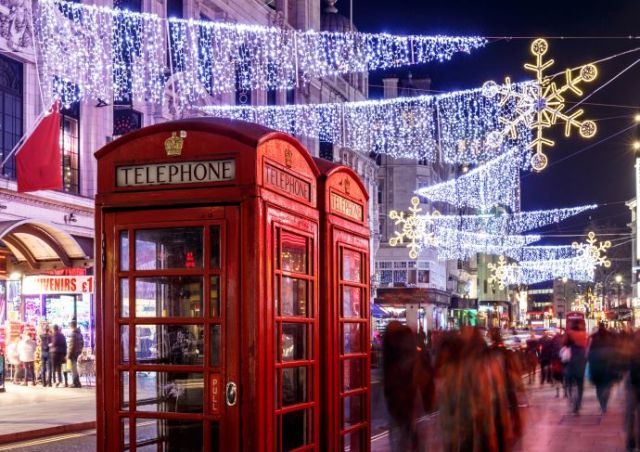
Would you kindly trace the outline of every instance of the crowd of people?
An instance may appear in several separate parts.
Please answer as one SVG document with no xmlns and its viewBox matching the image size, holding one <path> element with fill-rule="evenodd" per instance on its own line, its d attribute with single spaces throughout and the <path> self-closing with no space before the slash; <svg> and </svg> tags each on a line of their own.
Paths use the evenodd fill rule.
<svg viewBox="0 0 640 452">
<path fill-rule="evenodd" d="M 6 356 L 12 376 L 11 380 L 13 384 L 22 384 L 26 386 L 30 383 L 35 387 L 37 382 L 46 387 L 69 386 L 68 376 L 70 372 L 72 376 L 71 385 L 77 388 L 81 387 L 78 369 L 78 360 L 84 348 L 84 340 L 80 329 L 75 322 L 71 322 L 71 333 L 68 339 L 62 332 L 59 326 L 54 324 L 52 328 L 46 327 L 38 338 L 27 332 L 23 333 L 19 340 L 10 342 L 7 347 Z M 36 352 L 39 347 L 39 365 L 36 373 Z"/>
<path fill-rule="evenodd" d="M 606 414 L 613 385 L 623 381 L 625 408 L 625 429 L 627 449 L 634 450 L 640 446 L 640 333 L 611 331 L 601 324 L 589 337 L 584 321 L 568 321 L 566 331 L 545 332 L 540 338 L 533 334 L 523 343 L 517 342 L 506 347 L 499 329 L 490 330 L 486 336 L 480 329 L 468 327 L 461 330 L 445 332 L 430 340 L 422 333 L 415 334 L 409 327 L 394 321 L 389 324 L 383 338 L 383 371 L 384 393 L 390 418 L 390 450 L 397 452 L 426 450 L 426 445 L 416 426 L 416 420 L 423 414 L 437 411 L 443 451 L 510 451 L 515 447 L 524 430 L 523 408 L 527 406 L 526 383 L 533 384 L 539 369 L 540 386 L 550 385 L 556 388 L 555 396 L 567 398 L 570 414 L 580 415 L 586 379 L 593 383 L 602 416 Z"/>
</svg>

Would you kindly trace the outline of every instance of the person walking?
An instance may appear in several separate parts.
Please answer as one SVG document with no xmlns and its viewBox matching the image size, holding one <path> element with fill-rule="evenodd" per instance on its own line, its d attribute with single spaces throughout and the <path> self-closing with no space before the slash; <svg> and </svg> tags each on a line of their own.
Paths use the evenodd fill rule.
<svg viewBox="0 0 640 452">
<path fill-rule="evenodd" d="M 28 333 L 23 333 L 22 338 L 18 345 L 19 358 L 24 371 L 24 386 L 28 386 L 28 380 L 32 380 L 32 385 L 35 386 L 35 374 L 34 365 L 35 359 L 36 343 Z"/>
<path fill-rule="evenodd" d="M 624 334 L 620 345 L 626 350 L 628 359 L 625 364 L 626 375 L 624 384 L 625 394 L 625 417 L 624 421 L 625 433 L 625 443 L 627 451 L 635 451 L 640 445 L 640 332 Z"/>
<path fill-rule="evenodd" d="M 581 319 L 572 321 L 567 332 L 565 346 L 569 348 L 570 352 L 570 357 L 567 366 L 567 371 L 571 408 L 572 414 L 579 415 L 583 395 L 585 367 L 587 362 L 586 351 L 588 340 L 585 327 L 584 320 Z"/>
<path fill-rule="evenodd" d="M 613 358 L 615 352 L 614 347 L 614 337 L 606 328 L 603 323 L 600 323 L 597 331 L 591 336 L 588 351 L 588 359 L 590 380 L 595 385 L 596 389 L 597 398 L 599 402 L 602 414 L 606 413 L 612 385 L 616 376 L 615 373 Z"/>
<path fill-rule="evenodd" d="M 547 331 L 545 331 L 543 337 L 541 338 L 539 347 L 540 353 L 539 357 L 541 369 L 541 385 L 548 383 L 553 384 L 552 373 L 551 365 L 554 353 L 554 343 L 552 339 L 549 335 Z"/>
<path fill-rule="evenodd" d="M 533 383 L 538 361 L 538 341 L 534 333 L 532 332 L 526 342 L 525 360 L 525 364 L 527 371 L 528 378 L 528 382 L 531 386 Z"/>
<path fill-rule="evenodd" d="M 51 341 L 51 333 L 48 325 L 40 336 L 40 354 L 41 358 L 40 373 L 40 377 L 43 387 L 51 386 L 52 384 L 51 378 L 53 369 L 51 361 L 50 351 L 49 349 Z"/>
<path fill-rule="evenodd" d="M 415 336 L 410 328 L 397 321 L 393 321 L 388 324 L 383 337 L 383 380 L 384 394 L 391 421 L 389 437 L 391 452 L 412 452 L 418 449 L 418 439 L 415 422 L 416 400 L 418 396 L 418 389 L 415 377 L 418 356 Z"/>
<path fill-rule="evenodd" d="M 50 351 L 53 369 L 53 380 L 57 380 L 54 386 L 58 387 L 62 382 L 62 371 L 61 367 L 67 353 L 67 344 L 65 336 L 61 333 L 59 325 L 54 325 L 52 339 L 50 345 Z M 66 382 L 64 386 L 67 386 Z"/>
<path fill-rule="evenodd" d="M 68 363 L 70 362 L 71 366 L 72 380 L 72 384 L 74 388 L 79 388 L 81 385 L 78 370 L 78 366 L 77 361 L 82 352 L 84 345 L 83 337 L 81 332 L 77 325 L 76 321 L 71 321 L 71 330 L 72 330 L 68 345 L 66 358 Z"/>
</svg>

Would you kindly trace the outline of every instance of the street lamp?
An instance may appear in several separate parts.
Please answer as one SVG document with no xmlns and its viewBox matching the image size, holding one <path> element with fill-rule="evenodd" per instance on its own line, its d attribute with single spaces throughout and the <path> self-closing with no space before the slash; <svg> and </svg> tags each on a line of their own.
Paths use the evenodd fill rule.
<svg viewBox="0 0 640 452">
<path fill-rule="evenodd" d="M 622 275 L 618 274 L 615 276 L 615 280 L 618 286 L 617 295 L 617 303 L 618 309 L 620 306 L 620 295 L 623 278 Z"/>
</svg>

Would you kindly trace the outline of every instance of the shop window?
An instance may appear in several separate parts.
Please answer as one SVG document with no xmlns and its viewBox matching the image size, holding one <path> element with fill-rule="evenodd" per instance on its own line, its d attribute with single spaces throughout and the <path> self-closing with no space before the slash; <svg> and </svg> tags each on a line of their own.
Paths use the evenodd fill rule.
<svg viewBox="0 0 640 452">
<path fill-rule="evenodd" d="M 114 108 L 113 115 L 113 133 L 114 137 L 120 136 L 138 129 L 142 127 L 142 113 L 139 112 L 130 108 Z"/>
<path fill-rule="evenodd" d="M 18 62 L 4 56 L 0 56 L 0 117 L 2 129 L 0 136 L 0 157 L 2 162 L 9 154 L 20 139 L 23 133 L 23 65 Z M 15 179 L 16 175 L 15 154 L 8 159 L 2 170 L 2 176 L 11 179 Z"/>
<path fill-rule="evenodd" d="M 286 90 L 286 103 L 287 105 L 291 105 L 295 104 L 295 89 L 293 88 L 291 88 Z"/>
<path fill-rule="evenodd" d="M 61 109 L 61 124 L 60 145 L 62 153 L 62 167 L 63 191 L 76 194 L 80 193 L 79 176 L 80 167 L 79 162 L 79 140 L 80 136 L 79 132 L 80 110 L 80 106 L 79 102 L 75 102 L 68 108 Z"/>
</svg>

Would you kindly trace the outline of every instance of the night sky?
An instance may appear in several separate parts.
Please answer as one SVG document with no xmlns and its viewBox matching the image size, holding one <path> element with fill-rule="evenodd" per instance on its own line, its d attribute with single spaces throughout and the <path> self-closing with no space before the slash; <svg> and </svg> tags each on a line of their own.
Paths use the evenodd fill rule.
<svg viewBox="0 0 640 452">
<path fill-rule="evenodd" d="M 515 82 L 530 79 L 532 74 L 522 68 L 525 62 L 534 62 L 528 47 L 535 37 L 588 37 L 588 39 L 549 39 L 550 48 L 546 56 L 554 59 L 555 63 L 549 71 L 555 73 L 640 46 L 640 39 L 603 39 L 604 36 L 640 36 L 640 2 L 633 0 L 618 0 L 591 2 L 600 6 L 590 6 L 590 2 L 472 1 L 448 0 L 444 1 L 406 0 L 394 2 L 378 0 L 354 0 L 354 22 L 359 31 L 422 34 L 477 35 L 488 37 L 514 37 L 514 39 L 498 39 L 469 55 L 457 55 L 449 62 L 414 67 L 410 69 L 414 77 L 430 77 L 432 90 L 445 91 L 479 87 L 487 80 L 503 81 L 508 74 Z M 574 156 L 569 156 L 632 125 L 634 115 L 640 111 L 640 62 L 581 105 L 586 110 L 583 118 L 597 120 L 598 132 L 594 138 L 586 140 L 573 133 L 570 139 L 563 138 L 563 125 L 559 134 L 550 133 L 556 141 L 556 147 L 545 149 L 550 165 L 541 173 L 526 173 L 522 180 L 523 210 L 569 207 L 584 204 L 608 204 L 591 213 L 592 219 L 598 223 L 602 232 L 629 232 L 625 226 L 630 220 L 630 213 L 623 201 L 634 198 L 634 155 L 630 145 L 639 131 L 634 128 Z M 640 57 L 639 51 L 597 65 L 600 75 L 593 83 L 581 85 L 587 95 Z M 589 224 L 589 215 L 584 214 L 577 218 L 544 230 L 553 234 L 582 233 Z M 370 74 L 371 97 L 381 97 L 381 72 Z M 341 0 L 337 5 L 341 13 L 348 17 L 349 3 Z M 568 243 L 572 238 L 551 238 L 546 243 Z M 402 77 L 408 73 L 406 69 L 393 72 Z M 568 95 L 568 106 L 579 98 Z M 605 104 L 617 106 L 599 106 L 593 104 Z M 556 81 L 564 83 L 564 76 Z"/>
</svg>

